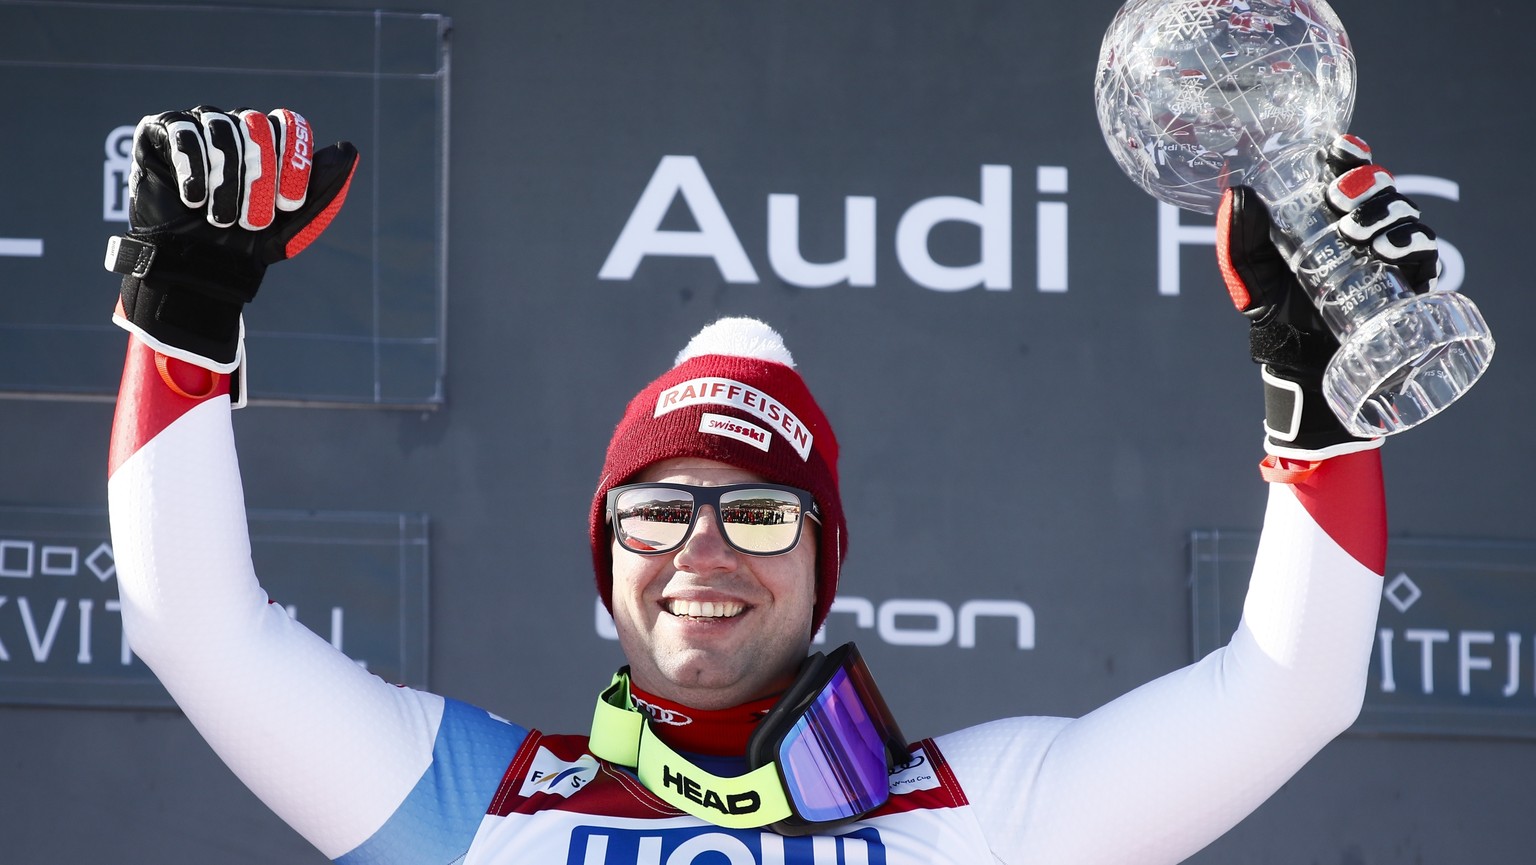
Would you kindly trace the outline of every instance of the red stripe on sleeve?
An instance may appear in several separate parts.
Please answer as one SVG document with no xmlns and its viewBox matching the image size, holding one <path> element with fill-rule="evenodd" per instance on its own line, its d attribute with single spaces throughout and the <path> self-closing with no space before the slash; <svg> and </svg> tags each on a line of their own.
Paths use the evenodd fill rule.
<svg viewBox="0 0 1536 865">
<path fill-rule="evenodd" d="M 198 404 L 229 392 L 229 378 L 172 358 L 165 358 L 157 365 L 157 353 L 136 338 L 130 339 L 115 413 L 109 457 L 108 476 L 112 475 L 121 464 L 172 423 Z"/>
<path fill-rule="evenodd" d="M 1326 459 L 1304 479 L 1293 485 L 1295 496 L 1321 529 L 1354 558 L 1377 574 L 1384 574 L 1387 543 L 1386 507 L 1379 448 Z"/>
</svg>

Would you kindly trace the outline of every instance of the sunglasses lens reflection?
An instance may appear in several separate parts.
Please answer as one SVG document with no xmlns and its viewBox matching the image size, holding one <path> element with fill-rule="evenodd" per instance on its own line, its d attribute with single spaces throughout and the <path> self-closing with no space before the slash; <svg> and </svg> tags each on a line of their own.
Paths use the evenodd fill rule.
<svg viewBox="0 0 1536 865">
<path fill-rule="evenodd" d="M 784 491 L 768 489 L 747 489 L 730 492 L 721 497 L 720 516 L 727 536 L 733 545 L 742 550 L 760 553 L 778 553 L 792 548 L 798 536 L 800 515 L 800 503 L 796 497 Z"/>
<path fill-rule="evenodd" d="M 692 495 L 685 491 L 654 487 L 640 487 L 623 491 L 616 497 L 614 505 L 614 519 L 617 538 L 625 548 L 638 553 L 661 553 L 677 547 L 684 539 L 692 522 L 694 506 Z"/>
<path fill-rule="evenodd" d="M 801 513 L 800 500 L 794 493 L 770 488 L 743 488 L 722 494 L 717 510 L 719 524 L 731 545 L 744 552 L 762 555 L 781 553 L 793 548 L 798 539 Z M 697 505 L 693 494 L 688 491 L 654 486 L 641 486 L 620 491 L 614 501 L 614 523 L 617 537 L 624 548 L 643 554 L 665 553 L 680 546 L 687 537 Z"/>
</svg>

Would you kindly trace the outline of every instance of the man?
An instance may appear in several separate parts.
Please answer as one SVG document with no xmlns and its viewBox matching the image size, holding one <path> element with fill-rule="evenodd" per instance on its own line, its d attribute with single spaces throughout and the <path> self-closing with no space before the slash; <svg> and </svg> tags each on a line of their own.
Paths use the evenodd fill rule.
<svg viewBox="0 0 1536 865">
<path fill-rule="evenodd" d="M 703 329 L 671 368 L 634 397 L 615 431 L 589 515 L 598 592 L 611 610 L 628 665 L 596 702 L 592 735 L 544 735 L 451 699 L 390 685 L 367 673 L 266 600 L 252 569 L 229 413 L 240 392 L 241 312 L 270 264 L 303 251 L 340 209 L 358 154 L 346 143 L 293 159 L 314 137 L 298 114 L 202 109 L 145 117 L 135 136 L 130 235 L 113 241 L 107 266 L 125 274 L 116 321 L 132 332 L 114 430 L 108 487 L 124 624 L 132 643 L 218 754 L 264 802 L 325 854 L 341 862 L 794 863 L 1174 863 L 1188 857 L 1249 813 L 1357 716 L 1362 697 L 1386 550 L 1378 441 L 1351 438 L 1321 403 L 1320 372 L 1336 345 L 1267 239 L 1268 214 L 1247 189 L 1230 191 L 1219 216 L 1218 260 L 1235 305 L 1253 320 L 1253 350 L 1267 387 L 1269 506 L 1243 622 L 1229 646 L 1129 693 L 1081 719 L 1014 717 L 907 744 L 854 652 L 806 659 L 811 638 L 830 608 L 848 538 L 838 490 L 836 438 L 778 334 L 761 322 L 729 318 Z M 1437 266 L 1433 238 L 1356 138 L 1331 147 L 1329 200 L 1353 234 L 1426 290 Z M 586 702 L 604 683 L 569 695 Z"/>
</svg>

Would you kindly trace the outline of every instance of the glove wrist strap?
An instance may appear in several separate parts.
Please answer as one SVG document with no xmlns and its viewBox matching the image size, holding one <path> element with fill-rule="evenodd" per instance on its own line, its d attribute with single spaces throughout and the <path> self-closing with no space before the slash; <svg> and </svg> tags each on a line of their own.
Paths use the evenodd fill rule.
<svg viewBox="0 0 1536 865">
<path fill-rule="evenodd" d="M 189 243 L 172 232 L 149 234 L 134 233 L 109 238 L 104 266 L 108 270 L 131 278 L 148 280 L 161 288 L 190 290 L 232 304 L 243 305 L 254 297 L 264 277 L 266 266 L 252 260 L 249 254 L 207 243 Z"/>
<path fill-rule="evenodd" d="M 1265 363 L 1261 368 L 1265 397 L 1265 451 L 1271 455 L 1300 460 L 1317 460 L 1381 446 L 1381 439 L 1362 438 L 1351 435 L 1333 413 L 1318 387 L 1305 385 L 1283 371 Z"/>
<path fill-rule="evenodd" d="M 110 238 L 104 265 L 110 271 L 123 274 L 116 323 L 136 333 L 158 351 L 220 373 L 231 373 L 239 366 L 241 358 L 241 310 L 258 288 L 266 268 L 247 257 L 209 244 L 189 244 L 171 234 L 130 235 Z"/>
<path fill-rule="evenodd" d="M 152 266 L 156 249 L 154 245 L 130 236 L 114 236 L 109 238 L 103 267 L 108 271 L 138 278 L 144 277 Z"/>
</svg>

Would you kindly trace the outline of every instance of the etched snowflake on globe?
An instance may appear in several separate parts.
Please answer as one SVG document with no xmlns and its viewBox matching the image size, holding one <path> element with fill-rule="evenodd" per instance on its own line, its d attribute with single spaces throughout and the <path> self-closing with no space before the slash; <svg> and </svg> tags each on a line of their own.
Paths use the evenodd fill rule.
<svg viewBox="0 0 1536 865">
<path fill-rule="evenodd" d="M 1341 23 L 1329 7 L 1318 3 L 1223 0 L 1133 0 L 1118 12 L 1103 41 L 1095 87 L 1100 125 L 1112 153 L 1128 175 L 1157 199 L 1191 210 L 1213 214 L 1225 186 L 1258 182 L 1297 184 L 1316 174 L 1315 154 L 1323 144 L 1348 126 L 1354 102 L 1355 58 Z"/>
</svg>

